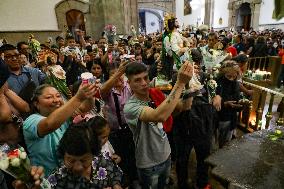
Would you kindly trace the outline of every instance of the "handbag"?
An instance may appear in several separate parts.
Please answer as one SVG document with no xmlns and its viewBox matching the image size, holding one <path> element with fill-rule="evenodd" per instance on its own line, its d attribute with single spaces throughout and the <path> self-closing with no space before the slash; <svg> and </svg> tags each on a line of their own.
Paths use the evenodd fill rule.
<svg viewBox="0 0 284 189">
<path fill-rule="evenodd" d="M 28 103 L 31 103 L 32 99 L 32 97 L 37 86 L 36 85 L 32 79 L 31 74 L 29 72 L 25 72 L 28 78 L 28 82 L 27 83 L 22 89 L 19 93 L 18 96 L 20 97 Z"/>
</svg>

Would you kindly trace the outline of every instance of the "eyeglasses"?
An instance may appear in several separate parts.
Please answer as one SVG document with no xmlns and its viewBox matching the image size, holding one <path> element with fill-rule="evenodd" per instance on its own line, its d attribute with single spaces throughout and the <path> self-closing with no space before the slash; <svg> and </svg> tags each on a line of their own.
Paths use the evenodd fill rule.
<svg viewBox="0 0 284 189">
<path fill-rule="evenodd" d="M 9 61 L 14 60 L 19 60 L 19 59 L 21 55 L 19 54 L 15 54 L 17 55 L 6 55 L 5 54 L 4 59 Z"/>
</svg>

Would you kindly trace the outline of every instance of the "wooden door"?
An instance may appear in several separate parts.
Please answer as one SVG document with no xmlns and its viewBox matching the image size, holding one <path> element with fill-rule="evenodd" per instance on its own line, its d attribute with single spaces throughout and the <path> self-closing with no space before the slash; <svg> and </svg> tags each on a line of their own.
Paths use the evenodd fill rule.
<svg viewBox="0 0 284 189">
<path fill-rule="evenodd" d="M 244 19 L 243 26 L 243 27 L 245 31 L 249 31 L 250 30 L 251 20 L 251 15 L 245 15 L 243 21 Z"/>
<path fill-rule="evenodd" d="M 81 11 L 73 9 L 67 12 L 66 15 L 67 26 L 72 35 L 76 38 L 77 38 L 76 33 L 76 29 L 81 29 L 79 30 L 85 31 L 85 26 L 84 15 Z"/>
</svg>

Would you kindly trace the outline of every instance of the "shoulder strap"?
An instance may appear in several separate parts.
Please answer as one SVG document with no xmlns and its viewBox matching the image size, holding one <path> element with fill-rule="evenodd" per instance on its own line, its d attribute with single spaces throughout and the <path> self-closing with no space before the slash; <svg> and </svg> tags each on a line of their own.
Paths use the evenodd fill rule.
<svg viewBox="0 0 284 189">
<path fill-rule="evenodd" d="M 26 76 L 27 76 L 29 81 L 33 80 L 32 79 L 31 74 L 30 75 L 29 71 L 25 72 L 22 73 L 26 74 Z"/>
<path fill-rule="evenodd" d="M 122 123 L 120 111 L 119 105 L 118 98 L 117 94 L 113 92 L 112 95 L 113 93 L 114 103 L 115 101 L 116 114 L 118 121 L 120 127 L 122 128 Z"/>
</svg>

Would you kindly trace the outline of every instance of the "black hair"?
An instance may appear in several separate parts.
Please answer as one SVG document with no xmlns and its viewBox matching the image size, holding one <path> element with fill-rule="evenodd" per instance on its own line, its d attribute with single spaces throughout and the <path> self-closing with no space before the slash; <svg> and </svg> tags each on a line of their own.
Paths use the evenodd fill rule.
<svg viewBox="0 0 284 189">
<path fill-rule="evenodd" d="M 20 50 L 21 50 L 21 46 L 24 45 L 28 45 L 27 42 L 23 41 L 19 42 L 17 44 L 17 49 Z"/>
<path fill-rule="evenodd" d="M 129 78 L 131 76 L 139 74 L 145 72 L 147 72 L 147 68 L 146 65 L 140 63 L 134 62 L 135 63 L 131 63 L 126 66 L 126 68 L 125 73 L 127 78 Z"/>
<path fill-rule="evenodd" d="M 202 61 L 203 59 L 203 57 L 200 51 L 199 50 L 194 48 L 195 49 L 191 49 L 191 52 L 192 60 L 199 65 Z"/>
<path fill-rule="evenodd" d="M 17 49 L 14 45 L 8 44 L 4 44 L 4 45 L 0 47 L 0 51 L 1 53 L 9 50 L 16 50 Z"/>
<path fill-rule="evenodd" d="M 232 58 L 232 60 L 236 61 L 238 63 L 243 63 L 248 61 L 248 59 L 247 55 L 243 54 L 239 54 L 239 55 Z"/>
<path fill-rule="evenodd" d="M 31 108 L 33 113 L 39 112 L 37 108 L 36 108 L 34 103 L 38 101 L 38 97 L 42 95 L 44 89 L 50 87 L 55 88 L 52 85 L 48 84 L 43 84 L 39 86 L 35 89 L 35 90 L 31 99 Z"/>
<path fill-rule="evenodd" d="M 107 120 L 100 116 L 96 116 L 94 117 L 90 119 L 89 119 L 87 123 L 90 128 L 91 128 L 93 132 L 95 137 L 97 137 L 101 135 L 103 131 L 103 129 L 107 127 L 108 125 L 108 124 Z"/>
<path fill-rule="evenodd" d="M 69 40 L 74 40 L 76 39 L 72 36 L 70 35 L 66 37 L 67 42 Z"/>
<path fill-rule="evenodd" d="M 93 46 L 90 45 L 86 46 L 85 50 L 86 48 L 87 51 L 87 53 L 91 53 L 92 51 L 92 47 Z"/>
<path fill-rule="evenodd" d="M 52 58 L 49 56 L 48 56 L 46 61 L 48 65 L 52 65 Z"/>
<path fill-rule="evenodd" d="M 99 155 L 101 148 L 100 143 L 97 137 L 94 137 L 94 135 L 92 129 L 88 127 L 88 124 L 84 122 L 80 122 L 80 123 L 72 125 L 69 126 L 69 127 L 64 134 L 59 143 L 58 150 L 58 156 L 63 159 L 65 153 L 66 153 L 70 154 L 68 155 L 81 156 L 87 153 L 90 153 L 95 156 Z"/>
<path fill-rule="evenodd" d="M 259 38 L 258 36 L 256 43 L 259 43 L 257 44 L 261 43 L 265 43 L 265 38 L 261 36 Z"/>
<path fill-rule="evenodd" d="M 98 65 L 103 69 L 104 69 L 103 65 L 100 60 L 101 59 L 93 59 L 93 60 L 88 62 L 86 65 L 87 70 L 90 72 L 91 72 L 92 66 L 96 64 Z"/>
<path fill-rule="evenodd" d="M 172 18 L 174 19 L 169 19 L 168 22 L 168 28 L 171 32 L 175 27 L 175 22 L 176 18 Z"/>
<path fill-rule="evenodd" d="M 56 39 L 56 41 L 58 41 L 62 39 L 64 40 L 64 38 L 60 36 L 57 36 Z"/>
<path fill-rule="evenodd" d="M 86 36 L 85 35 L 84 40 L 88 40 L 91 39 L 91 36 Z"/>
<path fill-rule="evenodd" d="M 142 50 L 142 46 L 138 43 L 136 43 L 134 44 L 135 50 L 137 48 L 141 48 Z"/>
</svg>

